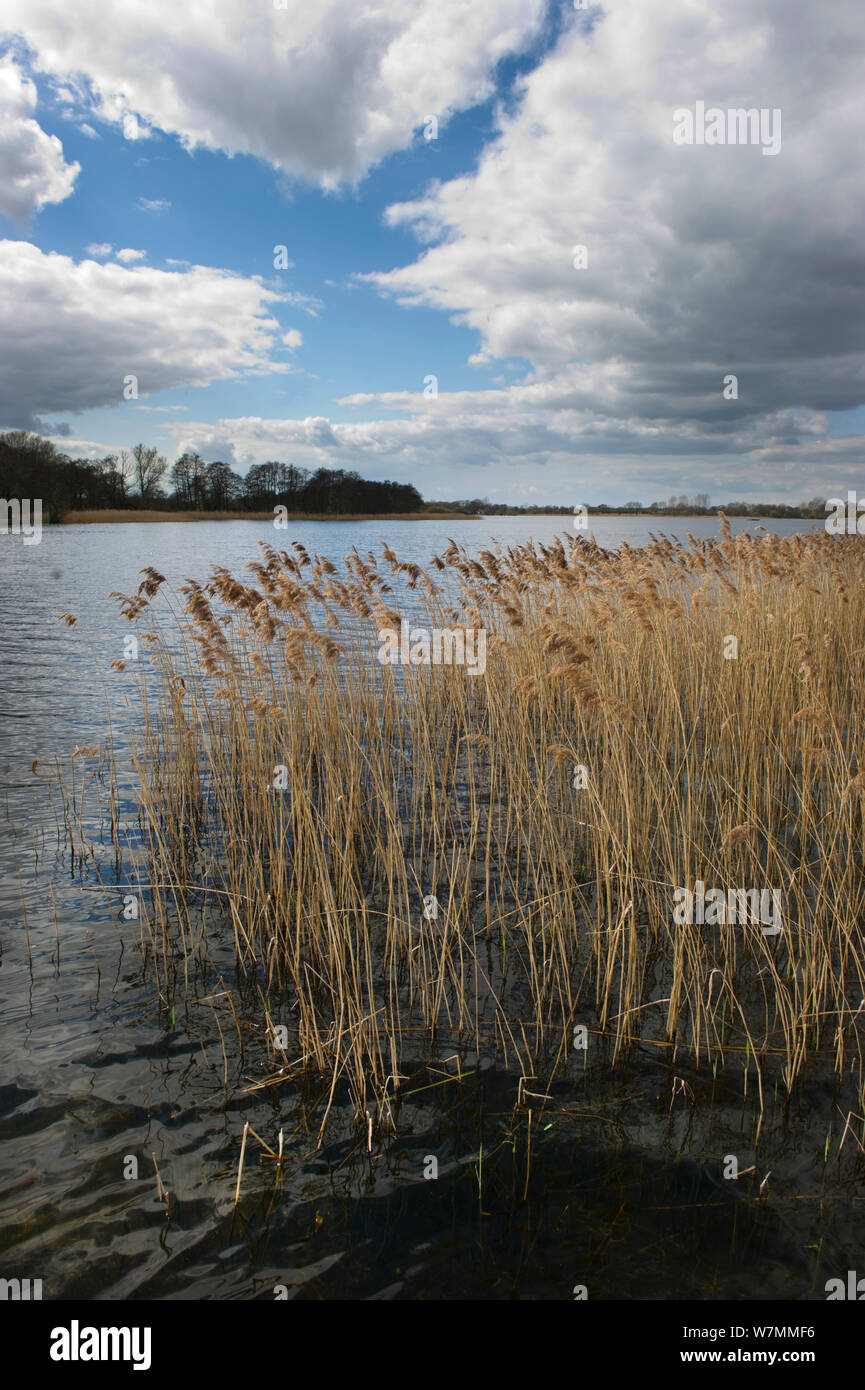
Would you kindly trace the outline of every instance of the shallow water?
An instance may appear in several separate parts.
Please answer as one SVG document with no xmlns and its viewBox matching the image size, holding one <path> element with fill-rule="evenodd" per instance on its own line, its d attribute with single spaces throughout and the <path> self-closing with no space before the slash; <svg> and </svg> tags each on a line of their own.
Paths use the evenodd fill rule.
<svg viewBox="0 0 865 1390">
<path fill-rule="evenodd" d="M 281 547 L 295 540 L 337 562 L 355 543 L 362 556 L 384 539 L 400 557 L 423 565 L 453 537 L 470 551 L 562 534 L 566 519 L 549 517 L 437 522 L 305 523 L 277 532 L 268 523 L 242 522 L 65 527 L 45 530 L 37 547 L 0 537 L 0 773 L 0 982 L 0 1277 L 42 1278 L 45 1298 L 273 1298 L 275 1285 L 300 1298 L 571 1298 L 578 1283 L 594 1298 L 825 1298 L 824 1281 L 856 1267 L 865 1229 L 853 1137 L 835 1158 L 843 1127 L 830 1077 L 806 1071 L 800 1092 L 765 1123 L 754 1175 L 723 1181 L 724 1155 L 736 1154 L 743 1169 L 755 1162 L 753 1093 L 640 1050 L 613 1082 L 599 1049 L 588 1066 L 573 1058 L 542 1114 L 514 1123 L 515 1082 L 478 1057 L 461 1060 L 468 1080 L 447 1083 L 454 1049 L 443 1043 L 427 1077 L 412 1081 L 395 1113 L 396 1132 L 368 1153 L 339 1094 L 326 1147 L 316 1151 L 317 1124 L 307 1124 L 308 1097 L 284 1087 L 224 1099 L 223 1075 L 254 1077 L 255 1057 L 239 1057 L 228 1020 L 225 1060 L 211 1009 L 161 1006 L 141 962 L 138 927 L 72 858 L 54 812 L 58 804 L 45 763 L 107 737 L 106 693 L 99 675 L 122 651 L 129 629 L 109 591 L 135 592 L 143 565 L 154 565 L 175 585 L 188 575 L 203 581 L 214 562 L 238 574 L 263 540 Z M 289 1155 L 281 1188 L 274 1184 L 274 1163 L 249 1144 L 240 1204 L 233 1206 L 241 1130 L 246 1119 L 269 1145 L 282 1127 Z M 121 762 L 136 711 L 130 682 L 107 680 L 115 747 Z M 600 544 L 641 543 L 661 522 L 607 517 L 591 523 Z M 110 861 L 110 834 L 90 799 L 88 831 Z M 716 535 L 712 519 L 691 519 L 670 525 L 669 534 Z M 765 522 L 779 535 L 812 528 L 813 522 Z M 169 1194 L 168 1209 L 157 1193 L 154 1161 Z M 80 616 L 72 629 L 57 620 L 65 609 Z M 437 1179 L 424 1178 L 431 1156 L 439 1163 Z"/>
</svg>

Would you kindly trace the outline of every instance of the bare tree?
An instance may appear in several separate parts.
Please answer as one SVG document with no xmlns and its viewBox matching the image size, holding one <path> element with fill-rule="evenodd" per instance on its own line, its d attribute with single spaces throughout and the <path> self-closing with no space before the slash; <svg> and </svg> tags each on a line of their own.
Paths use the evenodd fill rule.
<svg viewBox="0 0 865 1390">
<path fill-rule="evenodd" d="M 116 469 L 120 479 L 120 491 L 124 498 L 128 488 L 134 477 L 135 464 L 128 449 L 121 449 L 117 456 Z"/>
<path fill-rule="evenodd" d="M 122 504 L 126 499 L 126 489 L 133 475 L 133 463 L 127 450 L 122 450 L 117 454 L 109 454 L 102 459 L 94 461 L 94 466 L 105 475 L 111 490 L 115 503 Z"/>
<path fill-rule="evenodd" d="M 167 470 L 168 464 L 166 459 L 159 455 L 156 447 L 148 447 L 139 442 L 132 450 L 134 476 L 141 498 L 148 501 L 156 495 L 159 484 Z"/>
</svg>

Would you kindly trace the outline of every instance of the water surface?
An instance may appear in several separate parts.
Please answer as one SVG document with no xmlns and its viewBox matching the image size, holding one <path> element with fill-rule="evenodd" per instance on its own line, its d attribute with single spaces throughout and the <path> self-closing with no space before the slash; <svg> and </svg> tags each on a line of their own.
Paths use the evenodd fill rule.
<svg viewBox="0 0 865 1390">
<path fill-rule="evenodd" d="M 677 1066 L 699 1104 L 671 1103 L 676 1080 L 665 1061 L 641 1051 L 612 1083 L 600 1048 L 587 1068 L 573 1064 L 527 1142 L 526 1124 L 513 1126 L 514 1082 L 477 1057 L 468 1082 L 417 1092 L 400 1106 L 397 1131 L 382 1151 L 367 1152 L 345 1111 L 321 1151 L 304 1127 L 303 1097 L 275 1090 L 224 1101 L 219 1035 L 205 1009 L 173 1013 L 160 1005 L 140 960 L 138 926 L 70 854 L 48 764 L 106 739 L 109 713 L 119 762 L 138 715 L 132 681 L 103 676 L 130 631 L 109 592 L 135 592 L 143 565 L 155 566 L 176 587 L 187 575 L 203 581 L 217 562 L 239 575 L 263 540 L 282 549 L 295 540 L 336 562 L 355 544 L 362 556 L 384 541 L 403 559 L 424 565 L 453 538 L 470 551 L 569 534 L 566 517 L 511 517 L 467 521 L 300 523 L 280 531 L 264 521 L 47 527 L 38 546 L 0 536 L 0 771 L 3 785 L 0 806 L 0 1277 L 41 1278 L 45 1298 L 273 1298 L 276 1285 L 295 1298 L 571 1298 L 575 1283 L 599 1298 L 824 1298 L 824 1280 L 855 1268 L 864 1235 L 861 1184 L 823 1154 L 828 1126 L 840 1137 L 830 1084 L 806 1071 L 802 1087 L 759 1148 L 759 1173 L 737 1185 L 720 1180 L 724 1154 L 749 1152 L 755 1117 L 739 1091 Z M 717 535 L 715 519 L 609 518 L 593 518 L 590 527 L 601 545 L 642 544 L 661 529 L 682 539 Z M 282 1126 L 291 1156 L 282 1190 L 275 1192 L 270 1167 L 251 1149 L 240 1206 L 232 1206 L 240 1137 L 245 1119 L 271 1144 Z M 84 825 L 108 862 L 111 836 L 89 802 Z M 784 536 L 820 523 L 768 520 L 765 529 Z M 771 1186 L 758 1204 L 753 1185 L 772 1169 Z M 169 1212 L 157 1191 L 153 1159 L 169 1192 Z M 440 1167 L 435 1182 L 422 1176 L 431 1153 Z M 75 628 L 57 620 L 66 609 L 79 615 Z M 757 524 L 735 519 L 734 534 Z M 454 1065 L 443 1048 L 441 1071 Z"/>
</svg>

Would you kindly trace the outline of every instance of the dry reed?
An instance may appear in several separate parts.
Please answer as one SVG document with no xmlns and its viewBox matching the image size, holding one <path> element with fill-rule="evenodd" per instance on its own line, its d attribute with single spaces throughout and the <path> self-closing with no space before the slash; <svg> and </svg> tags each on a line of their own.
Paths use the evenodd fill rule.
<svg viewBox="0 0 865 1390">
<path fill-rule="evenodd" d="M 207 583 L 185 582 L 179 612 L 155 570 L 146 570 L 138 594 L 119 597 L 123 614 L 143 631 L 156 681 L 140 676 L 141 732 L 135 759 L 145 851 L 133 877 L 147 888 L 141 939 L 162 993 L 206 994 L 216 966 L 235 970 L 228 997 L 253 985 L 264 1002 L 259 1042 L 269 1060 L 261 1087 L 323 1077 L 321 1132 L 338 1089 L 349 1093 L 362 1126 L 380 1125 L 400 1087 L 441 1039 L 498 1062 L 542 1094 L 573 1060 L 572 1031 L 581 1023 L 614 1064 L 639 1042 L 715 1066 L 753 1068 L 761 1101 L 767 1066 L 790 1091 L 809 1058 L 819 1057 L 844 1077 L 862 1108 L 863 880 L 865 546 L 856 536 L 731 537 L 726 522 L 719 541 L 653 539 L 650 545 L 607 552 L 582 538 L 486 550 L 475 560 L 452 540 L 426 572 L 383 547 L 383 558 L 351 551 L 341 569 L 297 544 L 282 552 L 264 544 L 248 583 L 217 567 Z M 374 659 L 377 631 L 405 617 L 416 627 L 484 627 L 489 651 L 483 677 L 458 666 L 380 666 Z M 755 922 L 679 926 L 673 919 L 673 891 L 700 881 L 716 886 L 779 889 L 783 929 L 771 937 Z M 156 595 L 172 614 L 168 628 L 157 621 Z M 730 635 L 739 643 L 735 660 L 723 656 Z"/>
</svg>

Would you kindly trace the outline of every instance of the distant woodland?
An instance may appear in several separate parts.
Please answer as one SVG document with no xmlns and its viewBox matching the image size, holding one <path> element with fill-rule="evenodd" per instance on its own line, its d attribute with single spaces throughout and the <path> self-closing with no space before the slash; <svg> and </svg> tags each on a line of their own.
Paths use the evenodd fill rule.
<svg viewBox="0 0 865 1390">
<path fill-rule="evenodd" d="M 139 443 L 129 450 L 94 459 L 73 459 L 58 450 L 52 442 L 33 433 L 18 431 L 0 434 L 0 498 L 41 499 L 44 522 L 61 522 L 68 512 L 103 510 L 189 511 L 238 513 L 268 511 L 281 504 L 291 513 L 374 515 L 449 512 L 468 516 L 523 515 L 573 515 L 574 505 L 507 505 L 484 498 L 426 502 L 413 484 L 363 479 L 357 472 L 320 468 L 314 471 L 276 460 L 252 466 L 243 478 L 225 462 L 206 462 L 197 452 L 185 452 L 172 464 L 153 447 Z M 784 518 L 826 518 L 825 499 L 818 497 L 796 504 L 733 501 L 710 505 L 706 493 L 694 497 L 676 496 L 646 505 L 634 500 L 619 506 L 590 503 L 590 515 L 639 514 L 665 516 L 714 515 L 721 509 L 729 516 L 758 516 Z"/>
<path fill-rule="evenodd" d="M 44 521 L 58 522 L 70 511 L 138 508 L 150 511 L 262 512 L 284 504 L 289 512 L 382 514 L 415 512 L 423 508 L 423 497 L 413 485 L 365 479 L 355 472 L 323 469 L 312 471 L 276 461 L 253 466 L 242 478 L 224 462 L 206 462 L 196 453 L 183 453 L 171 467 L 155 448 L 140 443 L 130 450 L 99 459 L 75 460 L 59 452 L 52 442 L 33 434 L 14 432 L 0 435 L 0 497 L 42 498 Z"/>
</svg>

